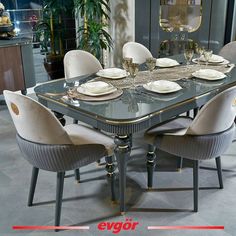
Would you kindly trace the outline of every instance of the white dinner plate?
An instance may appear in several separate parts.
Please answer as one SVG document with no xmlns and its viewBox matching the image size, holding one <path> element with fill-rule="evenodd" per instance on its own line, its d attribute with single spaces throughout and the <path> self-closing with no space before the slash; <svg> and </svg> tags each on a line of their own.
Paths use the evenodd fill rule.
<svg viewBox="0 0 236 236">
<path fill-rule="evenodd" d="M 210 62 L 207 64 L 212 65 L 226 65 L 230 63 L 228 60 L 224 59 L 222 62 Z M 194 58 L 192 61 L 192 62 L 197 64 L 199 59 L 200 58 Z M 201 60 L 200 59 L 200 64 L 206 64 L 206 62 Z"/>
<path fill-rule="evenodd" d="M 118 89 L 113 86 L 109 84 L 109 85 L 110 86 L 103 91 L 97 92 L 88 91 L 90 90 L 85 87 L 81 86 L 80 85 L 77 89 L 78 92 L 85 95 L 90 96 L 101 96 L 110 94 L 116 91 L 118 91 L 116 90 Z"/>
<path fill-rule="evenodd" d="M 192 75 L 193 76 L 197 78 L 208 80 L 212 81 L 224 79 L 226 76 L 225 74 L 221 73 L 220 74 L 213 77 L 212 76 L 208 76 L 203 74 L 198 74 L 197 72 L 193 72 Z"/>
<path fill-rule="evenodd" d="M 156 61 L 156 66 L 163 68 L 175 67 L 176 66 L 180 65 L 177 61 L 169 58 L 158 58 Z"/>
<path fill-rule="evenodd" d="M 220 63 L 224 61 L 224 58 L 221 56 L 215 54 L 211 54 L 213 55 L 209 58 L 209 62 L 212 63 Z M 201 56 L 200 59 L 201 61 L 206 62 L 206 60 L 204 56 Z"/>
<path fill-rule="evenodd" d="M 182 87 L 178 84 L 176 82 L 170 81 L 166 81 L 172 85 L 176 85 L 172 87 L 172 88 L 164 90 L 160 88 L 159 90 L 158 86 L 158 82 L 161 83 L 163 82 L 160 82 L 164 80 L 158 80 L 160 81 L 150 82 L 148 83 L 143 85 L 143 87 L 147 90 L 158 93 L 162 94 L 166 94 L 176 92 L 182 89 Z M 155 83 L 155 86 L 152 86 L 152 83 Z"/>
<path fill-rule="evenodd" d="M 120 79 L 128 76 L 128 73 L 126 71 L 119 68 L 106 68 L 108 69 L 99 70 L 96 74 L 96 75 L 104 78 L 113 79 Z"/>
</svg>

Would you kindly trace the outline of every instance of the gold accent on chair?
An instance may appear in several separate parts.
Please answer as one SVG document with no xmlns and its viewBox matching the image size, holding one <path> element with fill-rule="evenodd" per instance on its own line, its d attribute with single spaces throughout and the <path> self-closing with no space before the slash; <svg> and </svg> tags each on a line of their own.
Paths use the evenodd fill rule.
<svg viewBox="0 0 236 236">
<path fill-rule="evenodd" d="M 232 104 L 232 106 L 236 106 L 236 98 L 234 98 Z"/>
<path fill-rule="evenodd" d="M 13 112 L 17 115 L 19 115 L 19 110 L 16 104 L 12 103 L 11 104 L 11 108 Z"/>
</svg>

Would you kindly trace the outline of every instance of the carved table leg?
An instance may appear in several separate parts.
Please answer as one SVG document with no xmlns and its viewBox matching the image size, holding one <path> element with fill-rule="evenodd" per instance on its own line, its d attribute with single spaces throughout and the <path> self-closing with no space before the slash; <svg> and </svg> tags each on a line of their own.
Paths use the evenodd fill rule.
<svg viewBox="0 0 236 236">
<path fill-rule="evenodd" d="M 116 178 L 114 171 L 115 173 L 116 166 L 114 165 L 113 156 L 109 156 L 105 158 L 106 160 L 106 168 L 105 166 L 107 173 L 107 178 L 109 185 L 110 183 L 111 189 L 111 201 L 114 202 L 115 202 L 116 198 L 115 193 L 115 176 Z"/>
<path fill-rule="evenodd" d="M 147 175 L 148 183 L 148 189 L 151 189 L 153 185 L 153 174 L 156 164 L 156 163 L 155 146 L 151 145 L 148 146 L 147 161 L 147 171 L 148 177 Z"/>
<path fill-rule="evenodd" d="M 22 90 L 21 91 L 22 96 L 23 95 L 27 95 L 27 89 L 26 88 Z"/>
<path fill-rule="evenodd" d="M 0 100 L 0 105 L 4 105 L 5 107 L 6 103 L 5 100 Z"/>
<path fill-rule="evenodd" d="M 124 214 L 126 210 L 125 201 L 126 180 L 126 176 L 127 162 L 128 158 L 129 160 L 130 155 L 131 147 L 130 149 L 131 141 L 130 136 L 126 135 L 117 135 L 115 138 L 115 145 L 116 143 L 115 153 L 118 164 L 119 174 L 119 188 L 120 194 L 119 192 L 120 198 L 120 211 L 122 215 Z"/>
<path fill-rule="evenodd" d="M 78 124 L 78 120 L 74 119 L 73 120 L 73 124 Z"/>
</svg>

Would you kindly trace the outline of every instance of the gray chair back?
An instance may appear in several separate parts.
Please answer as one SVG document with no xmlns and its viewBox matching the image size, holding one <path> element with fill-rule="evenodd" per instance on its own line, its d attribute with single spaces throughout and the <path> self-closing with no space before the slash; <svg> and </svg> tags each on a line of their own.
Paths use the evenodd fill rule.
<svg viewBox="0 0 236 236">
<path fill-rule="evenodd" d="M 236 114 L 236 85 L 222 92 L 216 96 L 203 106 L 203 107 L 199 112 L 187 130 L 186 134 L 197 135 L 206 135 L 219 133 L 229 129 L 233 125 Z"/>
<path fill-rule="evenodd" d="M 232 63 L 236 64 L 236 41 L 232 41 L 234 42 L 231 42 L 227 44 L 220 50 L 219 55 L 224 57 L 224 58 L 228 60 Z"/>
</svg>

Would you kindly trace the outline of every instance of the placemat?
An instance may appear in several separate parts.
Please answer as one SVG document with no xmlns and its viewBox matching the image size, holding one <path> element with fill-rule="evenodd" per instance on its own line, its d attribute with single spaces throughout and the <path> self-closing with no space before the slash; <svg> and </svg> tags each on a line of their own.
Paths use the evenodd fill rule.
<svg viewBox="0 0 236 236">
<path fill-rule="evenodd" d="M 182 78 L 188 78 L 192 77 L 192 73 L 200 69 L 212 69 L 217 70 L 223 73 L 228 73 L 233 69 L 235 65 L 234 64 L 224 65 L 211 65 L 205 66 L 207 65 L 200 65 L 194 64 L 192 65 L 187 66 L 189 67 L 183 66 L 178 66 L 169 68 L 165 68 L 157 69 L 152 72 L 152 81 L 161 80 L 174 80 L 172 81 L 178 80 Z M 127 77 L 122 79 L 116 80 L 99 77 L 98 77 L 93 80 L 94 81 L 103 81 L 111 84 L 118 89 L 129 88 L 132 86 L 132 80 L 134 80 L 130 77 Z M 135 85 L 137 86 L 142 85 L 148 82 L 150 77 L 149 78 L 150 74 L 149 71 L 140 71 L 135 78 Z"/>
</svg>

